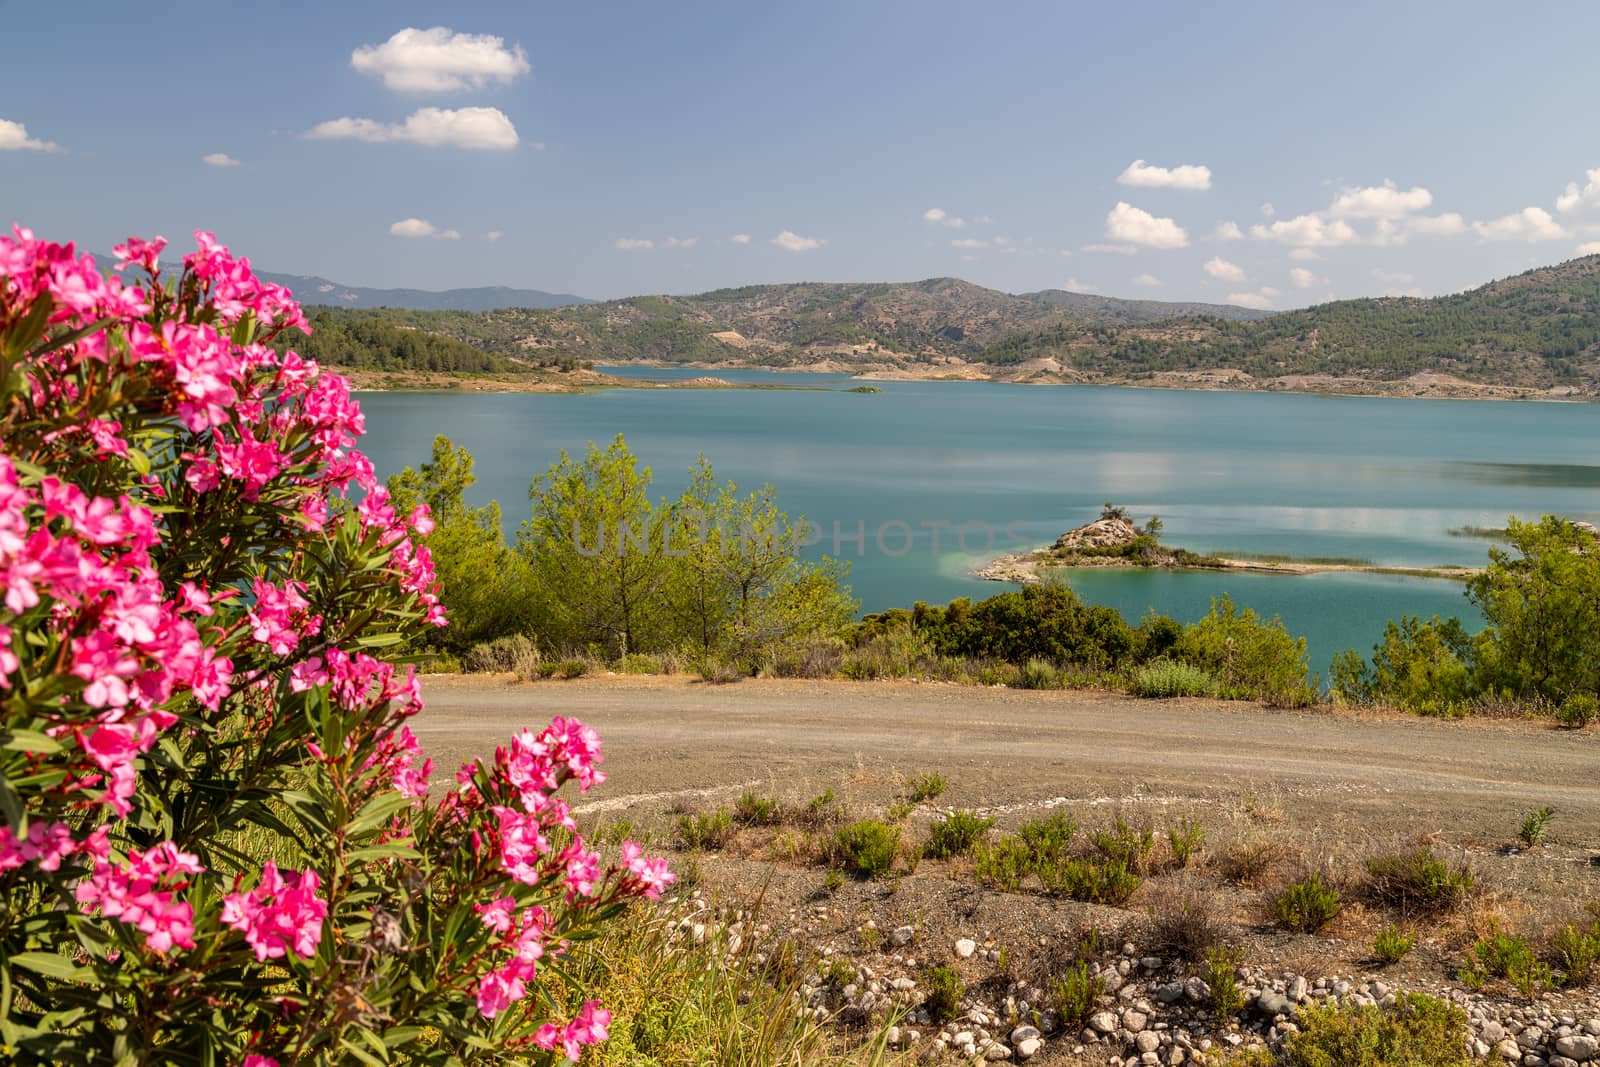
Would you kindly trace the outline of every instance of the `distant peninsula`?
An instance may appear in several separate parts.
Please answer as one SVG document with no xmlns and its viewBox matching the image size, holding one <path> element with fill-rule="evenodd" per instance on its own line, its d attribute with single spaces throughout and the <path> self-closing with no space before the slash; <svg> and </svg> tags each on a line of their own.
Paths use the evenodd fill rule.
<svg viewBox="0 0 1600 1067">
<path fill-rule="evenodd" d="M 1298 575 L 1333 572 L 1357 572 L 1465 580 L 1478 572 L 1476 568 L 1445 566 L 1418 568 L 1380 566 L 1369 560 L 1315 557 L 1206 555 L 1164 545 L 1159 538 L 1162 522 L 1154 516 L 1142 527 L 1134 525 L 1125 509 L 1107 502 L 1099 518 L 1061 534 L 1052 545 L 1021 554 L 1006 555 L 988 561 L 972 573 L 976 578 L 1021 584 L 1040 582 L 1050 571 L 1096 568 L 1190 569 Z"/>
</svg>

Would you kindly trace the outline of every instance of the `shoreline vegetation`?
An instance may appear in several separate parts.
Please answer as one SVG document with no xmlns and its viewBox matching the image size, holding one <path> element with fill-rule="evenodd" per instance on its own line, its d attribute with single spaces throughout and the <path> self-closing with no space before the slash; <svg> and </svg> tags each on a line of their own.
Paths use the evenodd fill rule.
<svg viewBox="0 0 1600 1067">
<path fill-rule="evenodd" d="M 1382 566 L 1366 559 L 1331 557 L 1298 557 L 1273 554 L 1224 551 L 1209 555 L 1164 545 L 1159 541 L 1160 519 L 1153 516 L 1143 528 L 1133 525 L 1123 508 L 1107 503 L 1098 519 L 1062 534 L 1054 544 L 1025 553 L 999 556 L 971 571 L 979 579 L 1028 585 L 1046 580 L 1050 572 L 1114 568 L 1228 571 L 1290 575 L 1348 572 L 1466 581 L 1482 572 L 1482 568 L 1448 565 L 1429 567 Z M 1465 528 L 1459 536 L 1485 537 L 1504 532 Z"/>
</svg>

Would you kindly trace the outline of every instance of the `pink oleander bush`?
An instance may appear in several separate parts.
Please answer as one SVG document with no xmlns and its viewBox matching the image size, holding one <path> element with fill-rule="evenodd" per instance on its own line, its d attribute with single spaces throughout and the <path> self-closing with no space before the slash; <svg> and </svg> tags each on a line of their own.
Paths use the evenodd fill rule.
<svg viewBox="0 0 1600 1067">
<path fill-rule="evenodd" d="M 306 321 L 286 290 L 263 282 L 205 232 L 177 271 L 160 271 L 161 239 L 118 245 L 115 273 L 103 274 L 91 258 L 18 229 L 0 239 L 0 834 L 0 1061 L 57 1064 L 241 1064 L 554 1062 L 606 1037 L 609 1013 L 555 976 L 571 942 L 593 935 L 634 897 L 657 897 L 674 877 L 629 841 L 609 864 L 582 840 L 559 789 L 570 780 L 582 791 L 603 780 L 599 736 L 574 719 L 519 733 L 490 760 L 463 765 L 449 788 L 429 786 L 432 767 L 406 723 L 423 705 L 407 649 L 445 619 L 425 539 L 432 526 L 426 508 L 399 515 L 355 444 L 364 422 L 345 380 L 266 342 Z"/>
</svg>

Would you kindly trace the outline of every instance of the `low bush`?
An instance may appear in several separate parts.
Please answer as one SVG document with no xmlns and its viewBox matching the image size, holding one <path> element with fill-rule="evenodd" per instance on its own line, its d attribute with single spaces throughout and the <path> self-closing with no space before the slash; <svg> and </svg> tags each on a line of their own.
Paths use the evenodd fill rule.
<svg viewBox="0 0 1600 1067">
<path fill-rule="evenodd" d="M 1037 870 L 1048 892 L 1069 897 L 1074 900 L 1111 906 L 1120 906 L 1126 903 L 1142 884 L 1141 876 L 1120 860 L 1071 859 L 1057 865 L 1044 865 Z"/>
<path fill-rule="evenodd" d="M 1572 987 L 1583 986 L 1589 981 L 1596 959 L 1600 959 L 1600 924 L 1594 924 L 1587 931 L 1568 923 L 1557 933 L 1552 942 L 1553 953 L 1563 969 L 1565 984 Z"/>
<path fill-rule="evenodd" d="M 1096 1010 L 1098 998 L 1104 989 L 1104 983 L 1098 976 L 1091 974 L 1088 962 L 1079 961 L 1064 972 L 1049 979 L 1048 987 L 1052 1004 L 1057 1014 L 1061 1028 L 1070 1034 L 1081 1030 Z"/>
<path fill-rule="evenodd" d="M 1488 937 L 1479 940 L 1473 945 L 1462 971 L 1463 980 L 1470 985 L 1481 985 L 1484 978 L 1505 978 L 1531 999 L 1553 983 L 1550 967 L 1538 960 L 1528 940 L 1520 935 L 1507 934 L 1494 927 Z"/>
<path fill-rule="evenodd" d="M 1239 985 L 1238 974 L 1244 958 L 1243 949 L 1236 946 L 1219 946 L 1208 950 L 1200 975 L 1209 990 L 1209 1007 L 1214 1020 L 1220 1026 L 1225 1026 L 1243 1009 L 1245 1002 L 1244 989 Z"/>
<path fill-rule="evenodd" d="M 909 781 L 907 797 L 913 803 L 921 803 L 938 798 L 946 791 L 947 784 L 943 776 L 938 771 L 920 773 Z"/>
<path fill-rule="evenodd" d="M 1546 806 L 1529 813 L 1523 821 L 1518 833 L 1519 839 L 1525 847 L 1532 848 L 1542 844 L 1548 835 L 1550 824 L 1555 814 L 1554 808 Z"/>
<path fill-rule="evenodd" d="M 1556 721 L 1563 726 L 1572 729 L 1583 729 L 1600 717 L 1600 702 L 1594 694 L 1585 692 L 1571 694 L 1559 705 L 1555 713 Z"/>
<path fill-rule="evenodd" d="M 588 674 L 590 667 L 588 661 L 582 659 L 573 658 L 560 661 L 556 667 L 556 672 L 561 678 L 569 680 L 578 678 Z"/>
<path fill-rule="evenodd" d="M 1191 817 L 1185 816 L 1176 827 L 1168 828 L 1167 835 L 1171 864 L 1174 868 L 1181 869 L 1187 868 L 1195 859 L 1205 843 L 1206 837 L 1203 827 Z"/>
<path fill-rule="evenodd" d="M 1019 837 L 1007 835 L 992 844 L 980 844 L 974 851 L 974 875 L 979 882 L 1005 891 L 1014 892 L 1020 889 L 1025 878 L 1036 869 L 1035 857 L 1031 850 Z"/>
<path fill-rule="evenodd" d="M 971 811 L 958 810 L 951 812 L 945 817 L 932 823 L 930 827 L 930 840 L 925 850 L 926 856 L 942 859 L 969 852 L 995 823 L 993 817 L 981 817 Z"/>
<path fill-rule="evenodd" d="M 923 1006 L 937 1022 L 943 1022 L 955 1017 L 960 1012 L 960 1000 L 965 991 L 959 974 L 953 966 L 939 965 L 929 969 L 925 976 L 924 983 L 927 991 Z"/>
<path fill-rule="evenodd" d="M 1059 689 L 1063 687 L 1062 672 L 1053 664 L 1045 660 L 1035 657 L 1029 659 L 1022 667 L 1019 683 L 1021 688 L 1035 690 Z"/>
<path fill-rule="evenodd" d="M 1391 924 L 1381 929 L 1374 939 L 1374 956 L 1381 964 L 1388 966 L 1400 962 L 1410 951 L 1414 945 L 1415 937 Z"/>
<path fill-rule="evenodd" d="M 1119 863 L 1129 869 L 1142 873 L 1147 869 L 1149 857 L 1154 847 L 1154 830 L 1148 827 L 1138 830 L 1134 829 L 1119 815 L 1111 828 L 1090 831 L 1090 841 L 1097 851 L 1110 862 Z"/>
<path fill-rule="evenodd" d="M 1425 846 L 1408 853 L 1385 854 L 1368 859 L 1366 866 L 1369 879 L 1367 893 L 1374 902 L 1409 916 L 1437 914 L 1460 906 L 1467 898 L 1476 883 L 1472 872 L 1463 866 L 1452 866 Z"/>
<path fill-rule="evenodd" d="M 1150 949 L 1163 956 L 1178 958 L 1190 963 L 1196 963 L 1204 959 L 1211 950 L 1223 942 L 1227 930 L 1215 919 L 1206 898 L 1196 895 L 1185 895 L 1166 899 L 1150 909 Z"/>
<path fill-rule="evenodd" d="M 835 832 L 834 845 L 846 863 L 858 876 L 868 878 L 880 876 L 889 872 L 899 851 L 900 843 L 900 829 L 880 821 L 867 819 L 842 827 Z"/>
<path fill-rule="evenodd" d="M 1187 663 L 1166 659 L 1160 659 L 1140 667 L 1135 671 L 1131 688 L 1134 695 L 1145 698 L 1166 699 L 1181 697 L 1215 697 L 1219 688 L 1216 678 L 1203 669 Z"/>
<path fill-rule="evenodd" d="M 1327 884 L 1317 872 L 1304 879 L 1288 884 L 1273 898 L 1273 909 L 1279 924 L 1290 930 L 1303 933 L 1314 933 L 1320 931 L 1340 913 L 1341 905 L 1338 891 Z"/>
<path fill-rule="evenodd" d="M 725 846 L 732 837 L 734 829 L 733 818 L 726 809 L 720 808 L 710 813 L 696 813 L 680 816 L 678 823 L 679 835 L 685 847 L 690 850 L 716 850 Z"/>
<path fill-rule="evenodd" d="M 1335 1006 L 1313 1006 L 1302 1011 L 1298 1020 L 1300 1032 L 1291 1036 L 1284 1050 L 1284 1062 L 1290 1067 L 1468 1067 L 1473 1062 L 1466 1053 L 1467 1017 L 1463 1010 L 1447 1001 L 1416 993 L 1401 993 L 1392 1008 Z"/>
<path fill-rule="evenodd" d="M 512 634 L 473 646 L 465 655 L 463 663 L 468 671 L 476 673 L 513 673 L 520 679 L 530 679 L 536 675 L 541 662 L 541 655 L 535 643 L 528 637 L 522 634 Z"/>
<path fill-rule="evenodd" d="M 1064 812 L 1057 809 L 1041 819 L 1025 822 L 1018 827 L 1017 836 L 1036 857 L 1054 857 L 1064 854 L 1078 832 L 1078 823 Z"/>
<path fill-rule="evenodd" d="M 1258 885 L 1279 864 L 1290 858 L 1290 850 L 1280 842 L 1268 838 L 1251 841 L 1235 842 L 1214 859 L 1216 869 L 1226 882 L 1241 885 Z"/>
<path fill-rule="evenodd" d="M 781 806 L 775 798 L 759 796 L 751 791 L 745 791 L 735 803 L 733 818 L 742 825 L 753 826 L 765 826 L 772 825 L 780 821 L 782 813 Z"/>
</svg>

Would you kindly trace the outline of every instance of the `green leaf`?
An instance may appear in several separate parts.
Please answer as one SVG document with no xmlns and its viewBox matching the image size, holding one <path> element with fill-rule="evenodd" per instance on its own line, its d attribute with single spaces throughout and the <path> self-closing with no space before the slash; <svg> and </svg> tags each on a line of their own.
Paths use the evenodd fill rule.
<svg viewBox="0 0 1600 1067">
<path fill-rule="evenodd" d="M 408 846 L 396 844 L 383 844 L 356 849 L 347 854 L 346 860 L 349 865 L 387 858 L 408 859 L 420 859 L 421 855 L 417 850 Z"/>
<path fill-rule="evenodd" d="M 39 754 L 55 753 L 61 750 L 60 744 L 42 732 L 28 729 L 10 729 L 0 733 L 0 749 Z"/>
<path fill-rule="evenodd" d="M 129 448 L 126 453 L 126 458 L 137 473 L 141 475 L 148 475 L 152 469 L 152 464 L 147 454 L 137 449 Z"/>
<path fill-rule="evenodd" d="M 47 952 L 22 952 L 9 957 L 9 963 L 48 977 L 63 980 L 84 980 L 93 973 L 89 969 L 76 967 L 69 959 L 58 954 Z"/>
<path fill-rule="evenodd" d="M 372 1067 L 385 1067 L 386 1061 L 352 1043 L 348 1038 L 340 1038 L 340 1048 L 362 1062 L 368 1064 Z"/>
<path fill-rule="evenodd" d="M 383 825 L 396 813 L 414 803 L 414 798 L 408 797 L 396 791 L 386 791 L 368 802 L 348 827 L 348 832 L 353 835 L 369 831 Z"/>
</svg>

